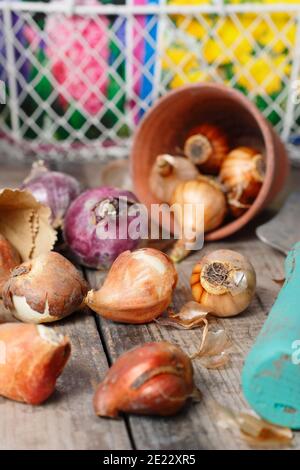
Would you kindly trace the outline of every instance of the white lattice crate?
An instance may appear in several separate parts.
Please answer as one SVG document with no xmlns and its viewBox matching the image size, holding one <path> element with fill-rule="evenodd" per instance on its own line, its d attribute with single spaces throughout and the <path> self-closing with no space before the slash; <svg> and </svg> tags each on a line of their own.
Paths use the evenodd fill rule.
<svg viewBox="0 0 300 470">
<path fill-rule="evenodd" d="M 267 0 L 261 2 L 184 0 L 122 0 L 117 0 L 118 5 L 95 0 L 39 2 L 0 1 L 0 79 L 6 83 L 7 101 L 0 114 L 0 150 L 19 157 L 27 154 L 76 158 L 103 157 L 127 153 L 135 127 L 147 110 L 160 95 L 185 83 L 207 81 L 221 82 L 241 90 L 253 100 L 286 140 L 300 133 L 300 109 L 297 103 L 297 91 L 295 84 L 299 77 L 300 59 L 300 1 L 278 3 Z"/>
</svg>

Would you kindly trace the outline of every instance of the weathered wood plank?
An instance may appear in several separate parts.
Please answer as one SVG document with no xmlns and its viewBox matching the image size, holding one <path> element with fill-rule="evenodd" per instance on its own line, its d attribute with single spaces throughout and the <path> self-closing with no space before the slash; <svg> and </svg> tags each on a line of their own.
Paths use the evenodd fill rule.
<svg viewBox="0 0 300 470">
<path fill-rule="evenodd" d="M 103 378 L 108 368 L 107 359 L 101 341 L 94 318 L 88 311 L 78 313 L 56 324 L 54 328 L 70 337 L 72 344 L 72 354 L 70 360 L 58 381 L 56 393 L 43 405 L 36 407 L 12 402 L 0 397 L 0 449 L 130 449 L 131 445 L 124 420 L 115 421 L 105 420 L 99 420 L 93 413 L 92 400 L 95 387 Z M 23 162 L 8 162 L 0 165 L 0 187 L 17 187 L 28 173 L 30 165 Z M 87 185 L 84 171 L 75 166 L 75 172 L 84 184 Z"/>
<path fill-rule="evenodd" d="M 206 397 L 210 397 L 235 409 L 247 408 L 240 389 L 240 373 L 245 356 L 262 325 L 280 287 L 272 280 L 283 277 L 283 256 L 257 241 L 254 234 L 254 227 L 272 215 L 271 211 L 264 214 L 253 222 L 250 229 L 245 230 L 228 240 L 206 246 L 203 253 L 220 247 L 235 249 L 247 254 L 255 266 L 258 276 L 258 287 L 257 294 L 250 308 L 239 317 L 217 321 L 231 334 L 234 346 L 231 364 L 223 370 L 207 371 L 194 361 L 196 383 L 205 395 L 202 403 L 189 406 L 174 418 L 129 417 L 129 423 L 136 447 L 140 449 L 247 449 L 247 445 L 227 432 L 217 428 L 212 415 L 212 411 Z M 130 444 L 123 421 L 112 421 L 95 418 L 92 412 L 91 402 L 93 387 L 105 374 L 107 363 L 92 316 L 77 315 L 62 322 L 56 327 L 68 333 L 73 340 L 73 356 L 58 384 L 58 391 L 44 407 L 34 408 L 1 399 L 0 444 L 1 448 L 128 448 Z M 126 350 L 143 342 L 163 339 L 176 343 L 191 355 L 200 343 L 201 334 L 199 330 L 181 331 L 152 324 L 144 326 L 122 325 L 99 319 L 111 363 Z M 97 186 L 100 182 L 100 164 L 69 164 L 63 162 L 56 167 L 77 176 L 86 187 Z M 179 284 L 174 297 L 174 304 L 177 309 L 190 298 L 188 279 L 194 263 L 199 255 L 195 254 L 179 266 Z M 22 163 L 12 164 L 0 165 L 0 186 L 17 186 L 28 171 L 28 166 Z M 98 287 L 105 274 L 89 271 L 88 276 L 94 288 Z M 295 172 L 288 188 L 299 189 L 299 172 Z M 296 435 L 295 444 L 300 449 L 300 436 Z M 280 198 L 273 206 L 276 210 L 282 202 Z"/>
<path fill-rule="evenodd" d="M 231 362 L 226 368 L 218 370 L 206 370 L 194 361 L 196 383 L 205 396 L 202 403 L 189 406 L 176 417 L 172 418 L 155 418 L 130 416 L 129 421 L 136 446 L 140 449 L 248 449 L 247 445 L 241 440 L 233 438 L 231 433 L 217 428 L 212 415 L 212 411 L 207 398 L 211 398 L 236 410 L 246 410 L 247 406 L 242 394 L 240 384 L 240 375 L 244 359 L 260 329 L 270 308 L 274 301 L 279 290 L 279 286 L 272 280 L 281 278 L 283 273 L 283 264 L 284 258 L 273 250 L 263 245 L 252 236 L 242 239 L 210 244 L 203 249 L 203 253 L 222 247 L 234 249 L 249 256 L 255 267 L 258 277 L 258 285 L 257 294 L 249 309 L 241 315 L 235 318 L 218 320 L 219 324 L 224 327 L 232 339 L 233 343 L 233 351 Z M 116 324 L 100 318 L 100 323 L 109 353 L 113 361 L 126 350 L 147 341 L 168 340 L 182 347 L 187 353 L 191 354 L 195 352 L 200 342 L 201 334 L 199 330 L 183 331 L 154 324 L 137 326 Z M 174 302 L 175 308 L 180 308 L 191 296 L 188 280 L 193 266 L 199 254 L 195 254 L 178 266 L 179 276 L 179 283 L 174 296 Z M 92 286 L 98 287 L 103 280 L 104 274 L 90 271 L 88 277 Z M 295 441 L 300 447 L 300 435 Z"/>
<path fill-rule="evenodd" d="M 99 449 L 127 449 L 131 448 L 124 421 L 100 420 L 93 414 L 92 399 L 95 387 L 103 377 L 107 369 L 107 360 L 100 342 L 94 319 L 88 312 L 79 312 L 54 326 L 56 330 L 69 336 L 72 344 L 72 352 L 70 360 L 58 381 L 55 393 L 47 402 L 40 406 L 35 407 L 10 401 L 4 398 L 0 398 L 0 449 Z"/>
</svg>

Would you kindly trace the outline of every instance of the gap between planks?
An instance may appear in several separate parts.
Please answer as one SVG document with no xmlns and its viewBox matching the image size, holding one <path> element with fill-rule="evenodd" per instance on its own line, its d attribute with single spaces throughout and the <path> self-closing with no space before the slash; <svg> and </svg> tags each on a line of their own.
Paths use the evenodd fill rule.
<svg viewBox="0 0 300 470">
<path fill-rule="evenodd" d="M 72 344 L 72 353 L 70 359 L 58 381 L 55 393 L 42 405 L 36 407 L 14 402 L 0 397 L 0 450 L 26 450 L 30 449 L 39 450 L 128 450 L 132 448 L 126 425 L 123 419 L 117 420 L 102 419 L 97 417 L 94 412 L 92 403 L 94 391 L 97 385 L 104 377 L 109 367 L 96 325 L 95 319 L 88 309 L 84 309 L 51 326 L 58 332 L 69 336 Z"/>
<path fill-rule="evenodd" d="M 60 331 L 70 335 L 73 341 L 73 355 L 58 383 L 58 390 L 45 406 L 35 408 L 1 399 L 0 448 L 15 449 L 43 448 L 60 449 L 131 449 L 132 443 L 139 449 L 249 449 L 245 443 L 233 437 L 229 432 L 218 429 L 215 424 L 209 406 L 204 402 L 189 406 L 174 418 L 129 417 L 127 426 L 123 421 L 104 420 L 94 416 L 91 403 L 94 387 L 104 376 L 108 367 L 108 361 L 112 362 L 125 351 L 143 342 L 150 341 L 168 340 L 177 344 L 189 353 L 193 353 L 200 340 L 197 330 L 188 332 L 159 327 L 155 324 L 143 325 L 120 325 L 98 318 L 98 332 L 93 315 L 80 313 L 73 316 L 54 326 Z M 207 371 L 194 362 L 196 382 L 203 393 L 235 409 L 247 408 L 240 389 L 240 373 L 244 358 L 260 329 L 280 289 L 272 280 L 283 276 L 283 257 L 256 240 L 254 234 L 255 224 L 265 221 L 259 217 L 251 225 L 250 230 L 242 232 L 228 240 L 205 246 L 204 253 L 220 247 L 239 250 L 250 257 L 258 274 L 258 291 L 252 305 L 244 314 L 229 320 L 220 320 L 232 337 L 236 350 L 230 366 L 223 370 Z M 78 176 L 86 188 L 100 185 L 100 164 L 76 164 L 61 162 L 54 166 L 59 170 Z M 28 163 L 1 162 L 0 186 L 18 186 L 28 172 Z M 199 255 L 195 254 L 179 266 L 179 285 L 175 295 L 174 304 L 178 309 L 190 296 L 188 280 L 193 264 Z M 104 274 L 86 270 L 86 275 L 93 287 L 98 287 L 104 278 Z M 300 171 L 294 170 L 288 188 L 298 189 Z M 300 437 L 298 433 L 294 446 L 300 448 Z M 277 210 L 281 203 L 272 206 Z"/>
<path fill-rule="evenodd" d="M 193 449 L 250 449 L 245 442 L 235 437 L 228 431 L 224 431 L 216 426 L 210 405 L 205 397 L 209 397 L 235 410 L 245 410 L 249 408 L 243 397 L 240 384 L 240 375 L 244 359 L 259 331 L 279 291 L 279 286 L 272 280 L 281 276 L 283 272 L 283 257 L 254 238 L 246 235 L 243 240 L 210 244 L 203 249 L 202 254 L 222 247 L 237 250 L 249 257 L 253 263 L 258 275 L 258 291 L 249 309 L 241 315 L 230 319 L 217 319 L 218 324 L 224 327 L 232 339 L 234 346 L 231 362 L 225 369 L 207 371 L 194 361 L 195 379 L 196 384 L 203 393 L 204 397 L 201 403 L 188 405 L 178 416 L 168 418 L 135 416 L 129 416 L 128 422 L 137 449 L 164 450 Z M 106 348 L 109 360 L 113 362 L 124 352 L 133 347 L 148 341 L 157 341 L 166 340 L 178 345 L 190 355 L 200 346 L 201 330 L 184 331 L 158 325 L 154 323 L 146 325 L 125 325 L 114 323 L 99 317 L 98 323 L 102 341 L 106 343 Z M 193 266 L 199 254 L 195 253 L 178 266 L 179 282 L 174 297 L 174 306 L 178 309 L 191 298 L 189 278 Z M 102 284 L 106 274 L 102 272 L 87 270 L 86 275 L 92 288 L 97 288 Z M 295 443 L 300 445 L 300 437 L 296 436 Z"/>
</svg>

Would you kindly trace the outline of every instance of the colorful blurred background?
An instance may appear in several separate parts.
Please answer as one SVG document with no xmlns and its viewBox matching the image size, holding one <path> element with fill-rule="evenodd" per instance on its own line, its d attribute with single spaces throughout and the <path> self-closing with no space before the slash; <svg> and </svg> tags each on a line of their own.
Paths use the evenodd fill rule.
<svg viewBox="0 0 300 470">
<path fill-rule="evenodd" d="M 74 158 L 105 158 L 110 154 L 114 156 L 127 153 L 134 130 L 147 110 L 158 97 L 187 83 L 212 82 L 224 83 L 245 93 L 258 107 L 286 141 L 296 141 L 300 130 L 300 110 L 295 99 L 295 83 L 300 77 L 300 36 L 299 32 L 300 0 L 282 2 L 267 0 L 262 1 L 148 0 L 116 0 L 111 2 L 94 0 L 63 0 L 52 2 L 4 2 L 0 2 L 0 80 L 6 81 L 7 105 L 0 107 L 0 150 L 18 155 L 33 154 Z"/>
</svg>

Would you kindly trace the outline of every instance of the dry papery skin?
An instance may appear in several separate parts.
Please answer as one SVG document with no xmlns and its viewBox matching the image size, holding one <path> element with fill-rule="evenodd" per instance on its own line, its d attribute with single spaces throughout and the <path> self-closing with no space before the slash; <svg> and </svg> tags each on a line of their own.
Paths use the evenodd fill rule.
<svg viewBox="0 0 300 470">
<path fill-rule="evenodd" d="M 197 180 L 185 182 L 178 184 L 172 198 L 171 202 L 174 207 L 175 218 L 178 225 L 179 239 L 175 244 L 170 256 L 174 262 L 178 262 L 185 258 L 190 252 L 186 247 L 186 242 L 193 243 L 198 235 L 212 230 L 217 228 L 222 224 L 227 212 L 227 204 L 225 195 L 220 184 L 211 178 L 200 175 Z M 201 204 L 203 207 L 203 216 L 195 209 Z M 187 240 L 186 233 L 190 236 L 194 234 L 195 239 Z"/>
<path fill-rule="evenodd" d="M 0 299 L 2 296 L 2 290 L 5 283 L 9 277 L 13 269 L 21 263 L 21 258 L 17 251 L 7 239 L 0 234 Z"/>
<path fill-rule="evenodd" d="M 208 309 L 212 315 L 223 317 L 228 317 L 236 315 L 245 310 L 249 305 L 255 293 L 256 283 L 256 276 L 254 268 L 248 259 L 239 253 L 231 250 L 216 250 L 202 258 L 194 267 L 191 277 L 190 282 L 194 299 L 204 307 Z"/>
<path fill-rule="evenodd" d="M 258 194 L 262 186 L 265 176 L 265 160 L 262 154 L 256 150 L 248 147 L 238 147 L 230 152 L 223 162 L 220 173 L 220 181 L 224 184 L 227 189 L 228 195 L 228 203 L 231 214 L 235 217 L 239 217 L 251 206 Z"/>
<path fill-rule="evenodd" d="M 0 191 L 0 232 L 14 247 L 20 255 L 22 261 L 26 261 L 49 251 L 53 248 L 57 235 L 50 222 L 51 210 L 37 201 L 30 192 L 26 190 L 12 189 L 7 188 Z"/>
<path fill-rule="evenodd" d="M 212 124 L 202 124 L 192 129 L 189 133 L 184 146 L 184 153 L 194 164 L 199 166 L 200 171 L 209 174 L 218 174 L 222 163 L 229 150 L 228 141 L 227 136 L 221 128 Z"/>
<path fill-rule="evenodd" d="M 170 203 L 173 194 L 179 182 L 184 181 L 196 180 L 199 175 L 198 170 L 192 162 L 186 158 L 178 156 L 174 156 L 167 154 L 162 154 L 157 157 L 151 171 L 150 180 L 150 188 L 152 192 L 160 201 Z"/>
<path fill-rule="evenodd" d="M 198 303 L 194 301 L 189 301 L 183 305 L 179 312 L 174 311 L 173 307 L 169 307 L 164 314 L 155 320 L 158 324 L 165 326 L 171 326 L 180 329 L 185 329 L 187 330 L 197 328 L 203 326 L 206 322 L 209 314 L 209 310 L 203 307 Z"/>
<path fill-rule="evenodd" d="M 180 329 L 191 329 L 203 327 L 201 343 L 199 349 L 191 356 L 191 360 L 197 358 L 197 361 L 204 367 L 208 369 L 215 369 L 223 367 L 230 361 L 229 349 L 231 348 L 231 342 L 224 329 L 219 329 L 216 331 L 211 331 L 209 323 L 210 323 L 209 310 L 198 303 L 194 301 L 190 301 L 183 305 L 183 306 L 178 313 L 174 312 L 172 308 L 168 308 L 167 313 L 155 320 L 159 324 L 165 326 L 171 326 Z"/>
<path fill-rule="evenodd" d="M 147 343 L 142 346 L 137 347 L 123 354 L 109 370 L 103 382 L 98 386 L 94 398 L 94 408 L 97 416 L 116 418 L 120 412 L 140 414 L 168 416 L 177 413 L 183 406 L 189 397 L 200 399 L 200 392 L 195 388 L 193 380 L 193 369 L 189 357 L 179 348 L 167 342 L 158 342 L 156 343 Z"/>
<path fill-rule="evenodd" d="M 215 401 L 207 398 L 207 402 L 211 408 L 216 422 L 219 427 L 223 429 L 228 429 L 234 433 L 238 433 L 239 437 L 246 441 L 250 447 L 273 449 L 277 449 L 281 447 L 288 447 L 292 446 L 293 436 L 291 429 L 274 425 L 259 418 L 247 412 L 236 412 L 227 407 L 221 405 Z"/>
<path fill-rule="evenodd" d="M 5 307 L 9 309 L 15 317 L 22 321 L 32 323 L 43 323 L 58 320 L 72 313 L 80 307 L 88 290 L 87 285 L 81 275 L 73 265 L 68 260 L 58 253 L 50 252 L 22 264 L 13 271 L 3 290 L 3 298 Z"/>
<path fill-rule="evenodd" d="M 42 404 L 53 392 L 55 388 L 57 378 L 61 373 L 70 355 L 71 349 L 70 341 L 67 337 L 57 334 L 54 330 L 41 325 L 27 325 L 19 323 L 7 323 L 0 326 L 1 359 L 0 362 L 0 395 L 13 400 L 34 405 Z"/>
<path fill-rule="evenodd" d="M 171 303 L 172 294 L 177 282 L 177 273 L 173 263 L 168 256 L 160 251 L 153 248 L 143 248 L 133 252 L 127 251 L 123 252 L 114 262 L 108 274 L 102 287 L 96 291 L 90 290 L 86 298 L 85 302 L 92 310 L 104 317 L 117 322 L 141 324 L 149 322 L 160 315 Z"/>
</svg>

